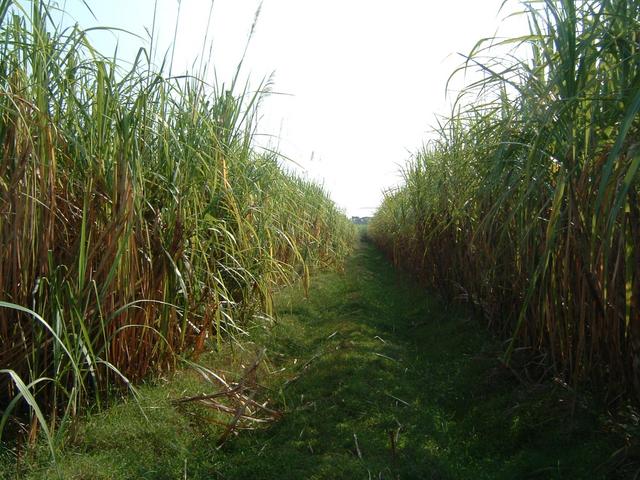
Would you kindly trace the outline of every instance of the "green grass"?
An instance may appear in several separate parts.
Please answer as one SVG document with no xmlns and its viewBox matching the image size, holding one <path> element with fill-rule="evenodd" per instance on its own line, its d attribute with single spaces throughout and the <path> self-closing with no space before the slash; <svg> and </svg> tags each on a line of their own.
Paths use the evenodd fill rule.
<svg viewBox="0 0 640 480">
<path fill-rule="evenodd" d="M 408 479 L 619 478 L 608 472 L 606 462 L 621 440 L 606 432 L 598 417 L 562 387 L 552 383 L 534 384 L 522 383 L 497 360 L 501 347 L 464 309 L 421 294 L 423 290 L 404 275 L 396 272 L 377 250 L 365 244 L 350 258 L 344 272 L 316 275 L 307 299 L 300 288 L 289 288 L 277 296 L 278 321 L 269 328 L 257 323 L 251 330 L 251 341 L 232 355 L 209 357 L 204 361 L 218 372 L 239 372 L 260 346 L 267 346 L 267 361 L 257 380 L 266 386 L 268 395 L 284 413 L 282 420 L 266 429 L 243 433 L 227 442 L 220 451 L 214 447 L 220 430 L 204 421 L 211 414 L 200 407 L 176 408 L 168 400 L 208 387 L 187 370 L 142 389 L 142 405 L 150 421 L 145 421 L 135 403 L 126 402 L 82 420 L 59 460 L 61 478 L 112 479 L 156 478 L 223 479 L 311 479 L 394 478 Z M 55 469 L 44 469 L 47 457 L 44 453 L 24 471 L 28 478 L 58 478 Z"/>
</svg>

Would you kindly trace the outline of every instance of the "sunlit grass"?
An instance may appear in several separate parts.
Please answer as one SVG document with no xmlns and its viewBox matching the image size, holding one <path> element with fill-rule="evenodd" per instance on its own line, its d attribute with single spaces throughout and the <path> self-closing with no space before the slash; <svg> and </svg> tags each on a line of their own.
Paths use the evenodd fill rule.
<svg viewBox="0 0 640 480">
<path fill-rule="evenodd" d="M 354 229 L 319 186 L 285 171 L 277 154 L 254 148 L 258 104 L 270 88 L 267 80 L 255 92 L 237 83 L 209 85 L 196 76 L 170 77 L 146 60 L 154 55 L 142 48 L 134 65 L 128 70 L 93 49 L 80 27 L 60 28 L 52 22 L 47 1 L 16 2 L 0 1 L 0 367 L 0 403 L 4 412 L 1 428 L 27 432 L 32 444 L 42 429 L 52 447 L 64 437 L 71 419 L 88 404 L 106 405 L 111 387 L 133 384 L 151 372 L 170 370 L 180 355 L 221 345 L 224 339 L 244 336 L 243 324 L 250 318 L 272 315 L 272 291 L 299 278 L 307 286 L 311 268 L 339 265 L 354 240 Z"/>
</svg>

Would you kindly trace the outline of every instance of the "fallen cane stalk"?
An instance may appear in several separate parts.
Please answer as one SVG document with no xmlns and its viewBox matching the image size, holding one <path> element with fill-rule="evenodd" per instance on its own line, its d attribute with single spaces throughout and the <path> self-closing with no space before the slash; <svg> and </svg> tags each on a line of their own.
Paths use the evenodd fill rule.
<svg viewBox="0 0 640 480">
<path fill-rule="evenodd" d="M 361 460 L 363 459 L 361 451 L 359 447 L 358 441 L 356 433 L 353 434 L 356 450 L 357 454 L 359 459 Z"/>
</svg>

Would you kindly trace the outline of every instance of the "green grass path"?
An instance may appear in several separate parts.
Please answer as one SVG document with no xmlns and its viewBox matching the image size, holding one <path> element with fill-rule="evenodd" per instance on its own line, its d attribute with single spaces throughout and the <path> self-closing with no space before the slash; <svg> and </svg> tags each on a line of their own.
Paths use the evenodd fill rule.
<svg viewBox="0 0 640 480">
<path fill-rule="evenodd" d="M 431 479 L 604 478 L 604 469 L 597 470 L 615 448 L 592 416 L 578 408 L 572 416 L 572 403 L 558 386 L 524 386 L 496 360 L 500 347 L 465 309 L 443 305 L 400 274 L 371 246 L 362 245 L 348 262 L 344 272 L 317 275 L 307 300 L 296 288 L 285 291 L 279 298 L 279 318 L 273 328 L 255 327 L 254 341 L 266 347 L 271 376 L 262 371 L 260 381 L 270 389 L 270 397 L 284 413 L 282 420 L 264 429 L 239 434 L 217 450 L 214 445 L 219 431 L 198 421 L 198 408 L 184 412 L 167 401 L 194 387 L 184 374 L 164 384 L 143 389 L 149 421 L 143 421 L 132 401 L 86 420 L 76 443 L 69 446 L 60 465 L 63 478 L 316 479 Z"/>
<path fill-rule="evenodd" d="M 295 357 L 304 363 L 312 359 L 300 378 L 285 389 L 288 413 L 283 421 L 260 434 L 240 437 L 228 447 L 223 469 L 224 478 L 319 478 L 487 479 L 544 478 L 599 478 L 595 468 L 606 460 L 612 448 L 598 432 L 596 423 L 584 412 L 571 418 L 570 406 L 554 387 L 524 387 L 496 360 L 500 347 L 465 310 L 447 306 L 428 296 L 409 280 L 393 271 L 388 262 L 372 247 L 364 245 L 349 262 L 343 276 L 328 274 L 318 279 L 307 302 L 294 293 L 290 308 L 284 314 L 271 349 L 283 355 L 283 367 Z"/>
</svg>

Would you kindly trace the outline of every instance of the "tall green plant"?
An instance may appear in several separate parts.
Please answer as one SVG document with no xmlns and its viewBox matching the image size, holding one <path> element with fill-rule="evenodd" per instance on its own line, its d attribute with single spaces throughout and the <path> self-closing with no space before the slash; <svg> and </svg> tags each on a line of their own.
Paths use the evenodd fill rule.
<svg viewBox="0 0 640 480">
<path fill-rule="evenodd" d="M 259 100 L 270 88 L 267 81 L 255 92 L 239 85 L 237 73 L 230 86 L 210 86 L 196 76 L 170 77 L 142 59 L 153 57 L 143 50 L 129 71 L 94 50 L 79 26 L 62 29 L 53 24 L 48 2 L 0 2 L 0 307 L 0 326 L 0 401 L 5 417 L 23 407 L 33 416 L 32 432 L 41 427 L 48 436 L 87 403 L 105 403 L 110 386 L 132 383 L 151 372 L 171 368 L 179 354 L 204 349 L 207 341 L 218 342 L 243 333 L 242 324 L 258 314 L 271 314 L 271 295 L 274 288 L 301 278 L 307 283 L 310 267 L 338 265 L 350 248 L 355 232 L 321 188 L 284 171 L 276 154 L 262 153 L 253 146 Z"/>
<path fill-rule="evenodd" d="M 522 3 L 530 26 L 530 35 L 510 40 L 519 55 L 481 60 L 493 51 L 479 44 L 467 63 L 480 66 L 484 79 L 470 86 L 465 95 L 480 93 L 481 100 L 469 103 L 459 102 L 454 115 L 440 127 L 438 140 L 415 156 L 405 171 L 405 184 L 400 191 L 387 196 L 371 227 L 373 236 L 401 262 L 419 266 L 419 273 L 445 293 L 470 299 L 483 310 L 490 323 L 512 339 L 505 356 L 510 357 L 516 346 L 543 351 L 556 373 L 574 382 L 591 381 L 613 399 L 624 393 L 640 398 L 640 211 L 638 205 L 639 156 L 640 64 L 639 42 L 640 2 L 633 0 L 547 0 Z"/>
</svg>

